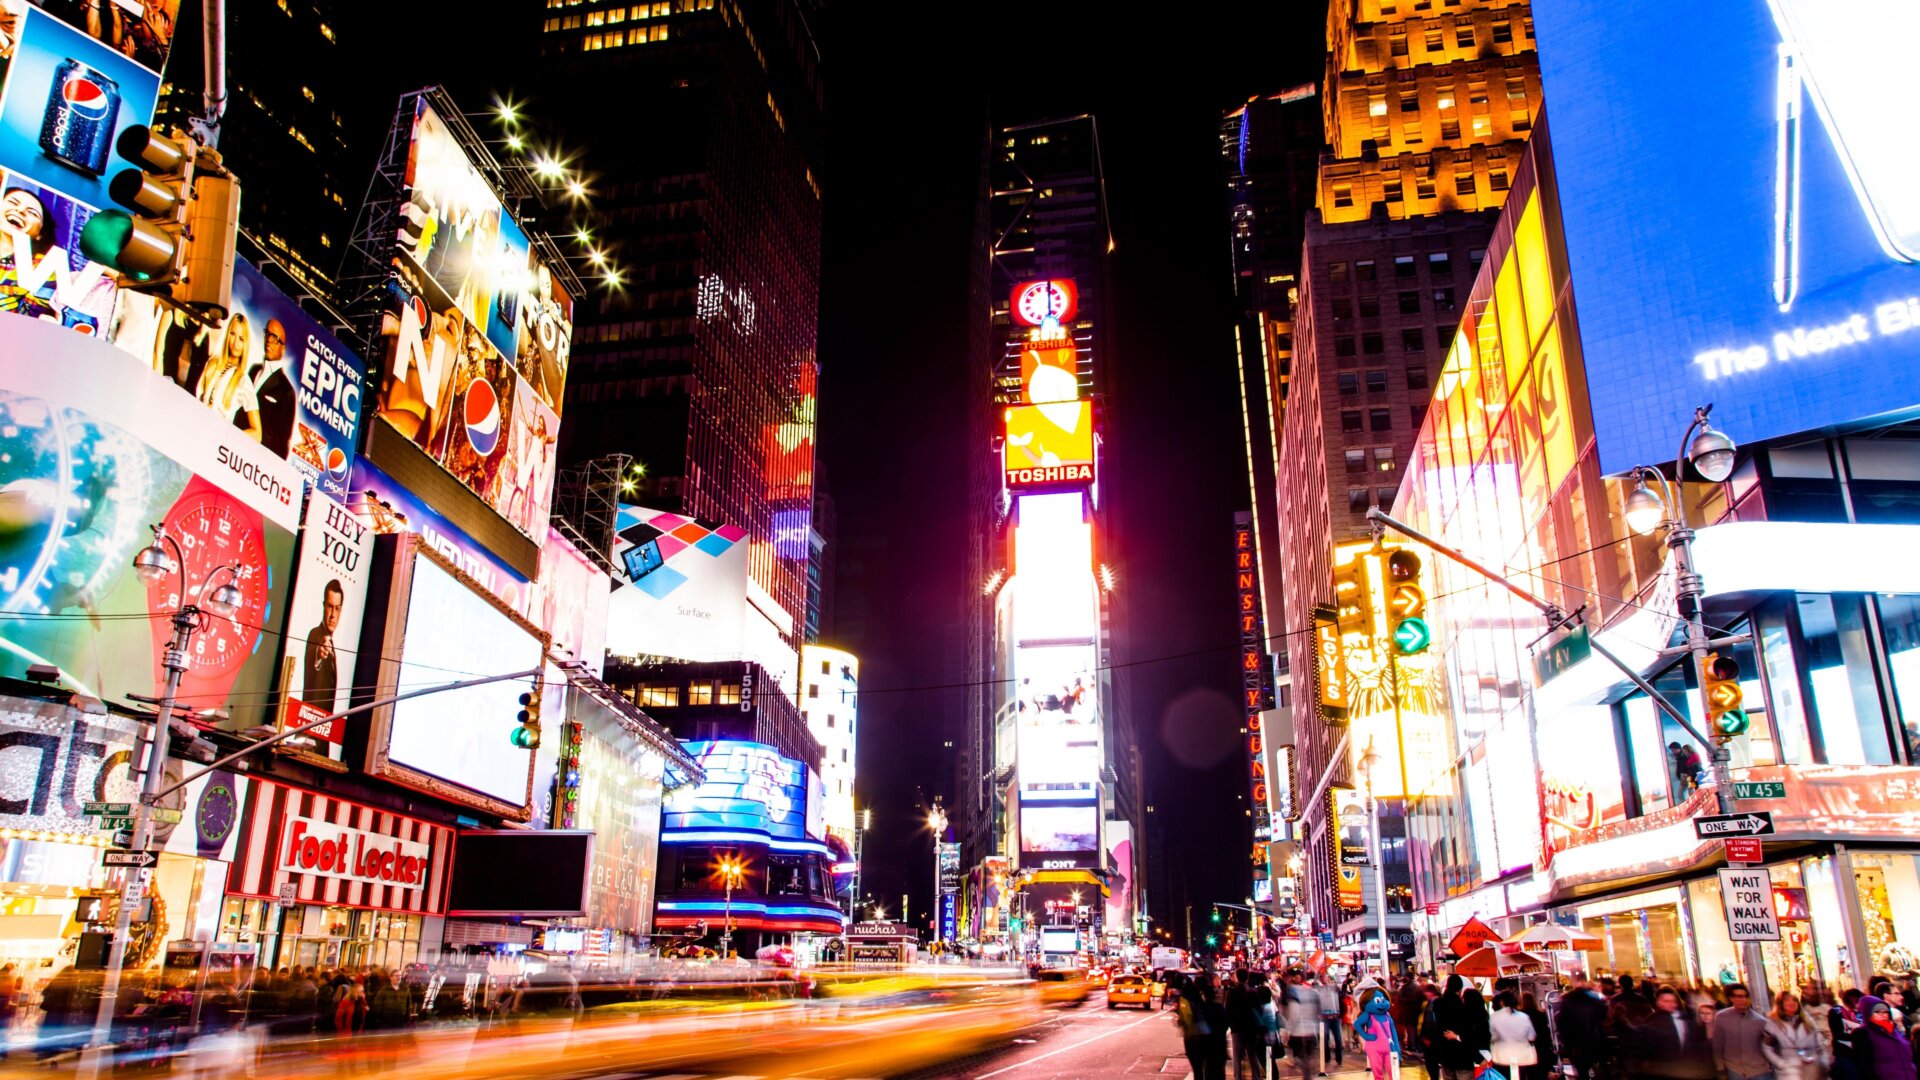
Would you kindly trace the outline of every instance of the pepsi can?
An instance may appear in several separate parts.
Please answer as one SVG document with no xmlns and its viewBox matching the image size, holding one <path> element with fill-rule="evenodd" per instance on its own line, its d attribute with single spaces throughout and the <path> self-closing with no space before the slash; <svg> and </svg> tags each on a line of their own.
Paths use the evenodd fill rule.
<svg viewBox="0 0 1920 1080">
<path fill-rule="evenodd" d="M 42 119 L 39 143 L 46 156 L 72 168 L 99 178 L 106 170 L 121 98 L 118 84 L 110 77 L 75 59 L 66 58 L 56 67 Z"/>
</svg>

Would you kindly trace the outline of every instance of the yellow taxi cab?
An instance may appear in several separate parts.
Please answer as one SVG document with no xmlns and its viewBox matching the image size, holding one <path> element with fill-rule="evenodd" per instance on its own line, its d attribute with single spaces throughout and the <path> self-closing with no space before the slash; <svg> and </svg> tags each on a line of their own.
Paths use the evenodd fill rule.
<svg viewBox="0 0 1920 1080">
<path fill-rule="evenodd" d="M 1106 988 L 1113 973 L 1110 968 L 1102 966 L 1092 968 L 1088 973 L 1088 979 L 1090 987 L 1099 988 Z"/>
<path fill-rule="evenodd" d="M 1155 1008 L 1159 985 L 1138 974 L 1114 975 L 1107 988 L 1107 1008 L 1112 1009 L 1124 1005 L 1138 1005 L 1150 1010 Z"/>
<path fill-rule="evenodd" d="M 1077 1004 L 1085 1001 L 1089 994 L 1087 981 L 1082 971 L 1070 968 L 1048 968 L 1039 972 L 1036 978 L 1039 986 L 1039 996 L 1043 1005 L 1056 1005 Z"/>
</svg>

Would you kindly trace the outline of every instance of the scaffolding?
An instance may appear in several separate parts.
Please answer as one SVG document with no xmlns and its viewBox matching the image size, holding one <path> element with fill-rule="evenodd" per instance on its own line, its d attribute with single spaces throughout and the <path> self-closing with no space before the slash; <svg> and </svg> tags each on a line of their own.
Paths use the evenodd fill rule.
<svg viewBox="0 0 1920 1080">
<path fill-rule="evenodd" d="M 639 469 L 630 454 L 616 453 L 594 458 L 562 470 L 557 475 L 552 506 L 555 525 L 586 554 L 611 573 L 616 572 L 612 559 L 618 526 L 620 496 L 636 489 Z"/>
</svg>

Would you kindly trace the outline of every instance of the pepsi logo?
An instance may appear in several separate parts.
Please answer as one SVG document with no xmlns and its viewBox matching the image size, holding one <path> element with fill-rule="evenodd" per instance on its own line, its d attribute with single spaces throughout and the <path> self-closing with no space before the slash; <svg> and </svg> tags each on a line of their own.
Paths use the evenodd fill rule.
<svg viewBox="0 0 1920 1080">
<path fill-rule="evenodd" d="M 350 459 L 339 446 L 328 447 L 326 458 L 326 472 L 329 479 L 344 484 L 347 479 L 350 467 Z"/>
<path fill-rule="evenodd" d="M 475 453 L 482 458 L 490 457 L 500 440 L 502 420 L 498 397 L 490 383 L 476 378 L 466 389 L 463 408 L 463 416 L 468 441 Z"/>
<path fill-rule="evenodd" d="M 99 119 L 105 117 L 110 104 L 110 98 L 104 87 L 84 74 L 75 74 L 66 81 L 62 88 L 62 95 L 69 108 L 89 119 Z"/>
</svg>

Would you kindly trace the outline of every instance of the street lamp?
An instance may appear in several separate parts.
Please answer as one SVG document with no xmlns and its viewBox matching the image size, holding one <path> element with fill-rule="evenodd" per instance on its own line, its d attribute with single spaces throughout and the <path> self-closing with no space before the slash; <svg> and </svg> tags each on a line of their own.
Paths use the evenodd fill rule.
<svg viewBox="0 0 1920 1080">
<path fill-rule="evenodd" d="M 719 862 L 716 871 L 722 875 L 725 885 L 725 913 L 726 925 L 721 940 L 721 951 L 723 960 L 731 957 L 731 945 L 734 926 L 731 913 L 731 901 L 732 893 L 744 877 L 745 867 L 737 856 L 725 856 Z"/>
<path fill-rule="evenodd" d="M 1380 956 L 1380 977 L 1384 986 L 1388 973 L 1388 931 L 1385 887 L 1384 844 L 1380 826 L 1380 818 L 1373 777 L 1384 762 L 1371 737 L 1360 762 L 1366 788 L 1369 816 L 1369 828 L 1373 867 L 1376 886 L 1376 922 Z"/>
<path fill-rule="evenodd" d="M 948 822 L 948 816 L 944 808 L 937 804 L 928 809 L 927 824 L 933 836 L 932 848 L 934 869 L 932 899 L 932 939 L 940 940 L 940 920 L 942 909 L 941 849 Z"/>
<path fill-rule="evenodd" d="M 1703 583 L 1694 566 L 1691 547 L 1695 534 L 1687 519 L 1684 502 L 1663 472 L 1643 464 L 1633 469 L 1638 485 L 1625 499 L 1624 512 L 1629 527 L 1643 536 L 1665 528 L 1665 544 L 1672 553 L 1675 571 L 1676 606 L 1686 625 L 1687 648 L 1694 664 L 1706 717 L 1714 715 L 1713 702 L 1706 697 L 1710 681 L 1707 667 L 1711 646 L 1702 615 Z M 1674 464 L 1674 481 L 1682 480 L 1688 463 L 1709 483 L 1723 483 L 1732 473 L 1736 460 L 1736 445 L 1730 437 L 1709 427 L 1708 419 L 1712 405 L 1697 407 L 1692 421 L 1682 435 Z M 1705 744 L 1710 756 L 1718 812 L 1723 815 L 1735 814 L 1728 747 L 1722 740 L 1704 738 L 1689 726 L 1690 733 Z M 1743 943 L 1743 959 L 1754 1001 L 1769 1000 L 1763 954 L 1759 943 Z M 1659 482 L 1662 492 L 1656 492 L 1645 482 L 1649 479 Z"/>
<path fill-rule="evenodd" d="M 201 627 L 203 615 L 230 619 L 246 602 L 235 565 L 217 565 L 202 582 L 199 602 L 192 601 L 185 577 L 183 551 L 162 526 L 153 526 L 154 540 L 132 558 L 132 570 L 146 584 L 157 585 L 177 576 L 182 604 L 171 616 L 173 634 L 162 660 L 167 674 L 165 692 L 159 702 L 142 777 L 142 793 L 133 808 L 130 850 L 145 853 L 152 842 L 152 809 L 164 782 L 176 694 L 189 665 L 187 652 L 192 635 Z M 153 874 L 151 868 L 130 868 L 120 897 L 113 936 L 89 1050 L 89 1068 L 97 1073 L 99 1056 L 108 1040 L 125 962 L 133 912 Z"/>
</svg>

